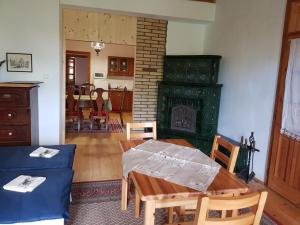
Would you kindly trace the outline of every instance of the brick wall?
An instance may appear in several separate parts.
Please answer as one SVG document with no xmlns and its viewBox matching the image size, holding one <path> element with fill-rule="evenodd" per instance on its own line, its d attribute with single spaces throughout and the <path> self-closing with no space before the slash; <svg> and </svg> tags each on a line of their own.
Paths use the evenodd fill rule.
<svg viewBox="0 0 300 225">
<path fill-rule="evenodd" d="M 161 81 L 163 76 L 163 67 L 166 48 L 167 21 L 158 19 L 140 18 L 137 19 L 137 33 L 136 56 L 136 67 L 134 85 L 133 108 L 133 121 L 152 121 L 156 120 L 158 86 L 156 81 Z"/>
</svg>

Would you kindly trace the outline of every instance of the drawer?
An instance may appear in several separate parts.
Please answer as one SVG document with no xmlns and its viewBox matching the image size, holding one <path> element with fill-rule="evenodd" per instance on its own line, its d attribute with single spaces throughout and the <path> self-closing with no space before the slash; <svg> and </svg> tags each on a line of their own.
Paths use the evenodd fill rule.
<svg viewBox="0 0 300 225">
<path fill-rule="evenodd" d="M 3 88 L 1 88 L 0 91 L 0 107 L 6 107 L 4 108 L 11 107 L 15 107 L 13 106 L 20 107 L 29 107 L 29 90 L 25 89 L 4 88 Z"/>
<path fill-rule="evenodd" d="M 31 130 L 30 125 L 26 126 L 0 126 L 0 145 L 1 143 L 12 142 L 30 142 L 31 140 Z"/>
<path fill-rule="evenodd" d="M 30 109 L 20 109 L 16 108 L 8 109 L 10 108 L 2 109 L 0 107 L 0 124 L 3 125 L 7 124 L 8 125 L 26 125 L 30 123 Z"/>
</svg>

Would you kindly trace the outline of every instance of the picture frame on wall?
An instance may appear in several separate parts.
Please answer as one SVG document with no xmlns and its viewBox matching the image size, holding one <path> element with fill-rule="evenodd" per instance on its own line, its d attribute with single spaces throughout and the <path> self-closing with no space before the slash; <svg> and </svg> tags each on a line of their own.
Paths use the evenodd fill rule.
<svg viewBox="0 0 300 225">
<path fill-rule="evenodd" d="M 6 53 L 7 71 L 8 72 L 33 72 L 32 63 L 32 54 L 22 53 Z"/>
</svg>

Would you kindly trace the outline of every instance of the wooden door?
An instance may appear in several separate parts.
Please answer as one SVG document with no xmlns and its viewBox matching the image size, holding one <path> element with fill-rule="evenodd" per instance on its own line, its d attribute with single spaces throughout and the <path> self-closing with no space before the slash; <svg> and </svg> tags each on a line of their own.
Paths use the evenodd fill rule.
<svg viewBox="0 0 300 225">
<path fill-rule="evenodd" d="M 82 83 L 90 83 L 90 75 L 91 77 L 90 70 L 90 65 L 91 59 L 90 61 L 91 55 L 90 57 L 90 52 L 72 51 L 67 50 L 66 53 L 66 85 L 71 84 L 75 85 L 76 81 L 76 70 L 77 70 L 75 61 L 77 57 L 78 58 L 87 58 L 88 63 L 87 67 L 86 76 L 87 74 L 86 80 L 87 81 Z"/>
<path fill-rule="evenodd" d="M 300 0 L 288 0 L 286 12 L 284 33 L 283 37 L 281 58 L 278 81 L 276 98 L 273 122 L 269 162 L 268 179 L 268 186 L 295 204 L 300 206 L 300 142 L 290 138 L 287 136 L 280 133 L 282 116 L 283 102 L 285 87 L 285 80 L 289 57 L 290 40 L 300 38 Z"/>
</svg>

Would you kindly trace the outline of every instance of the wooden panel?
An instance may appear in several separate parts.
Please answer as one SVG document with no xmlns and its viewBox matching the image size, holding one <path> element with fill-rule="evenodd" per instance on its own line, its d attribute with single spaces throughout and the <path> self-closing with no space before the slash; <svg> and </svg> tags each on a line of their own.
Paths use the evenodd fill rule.
<svg viewBox="0 0 300 225">
<path fill-rule="evenodd" d="M 94 12 L 79 11 L 75 10 L 65 9 L 63 11 L 63 15 L 64 29 L 65 39 L 78 40 L 79 40 L 86 41 L 84 40 L 94 41 L 98 40 L 98 14 Z"/>
<path fill-rule="evenodd" d="M 294 150 L 293 154 L 290 155 L 292 155 L 291 166 L 289 181 L 289 184 L 294 188 L 297 190 L 300 190 L 300 162 L 300 150 L 299 152 L 300 146 L 300 142 L 298 141 L 294 141 L 294 146 L 293 150 Z"/>
<path fill-rule="evenodd" d="M 285 170 L 287 162 L 287 158 L 289 147 L 289 140 L 286 136 L 282 135 L 279 136 L 278 151 L 276 156 L 275 167 L 275 171 L 274 175 L 282 180 L 286 179 L 285 178 Z"/>
<path fill-rule="evenodd" d="M 271 147 L 268 173 L 268 186 L 285 197 L 296 205 L 300 205 L 300 187 L 299 183 L 300 173 L 300 166 L 298 166 L 300 158 L 299 154 L 300 148 L 299 142 L 292 139 L 287 136 L 280 133 L 282 118 L 283 101 L 285 89 L 285 80 L 289 57 L 290 40 L 294 38 L 300 37 L 300 0 L 288 0 L 286 12 L 284 33 L 282 43 L 282 48 L 280 65 L 278 77 L 278 82 L 273 121 L 272 134 L 270 144 Z"/>
<path fill-rule="evenodd" d="M 99 14 L 98 20 L 99 40 L 103 40 L 106 43 L 126 44 L 131 45 L 136 45 L 136 32 L 137 21 L 136 17 L 107 14 L 102 14 L 104 15 Z"/>
<path fill-rule="evenodd" d="M 107 13 L 103 13 L 89 12 L 81 10 L 65 9 L 63 11 L 64 35 L 64 39 L 87 41 L 102 41 L 106 43 L 123 44 L 132 45 L 136 45 L 136 40 L 137 18 L 132 16 L 114 15 Z"/>
<path fill-rule="evenodd" d="M 291 14 L 290 20 L 288 26 L 288 32 L 290 33 L 299 32 L 300 30 L 300 2 L 293 2 L 291 5 Z"/>
</svg>

